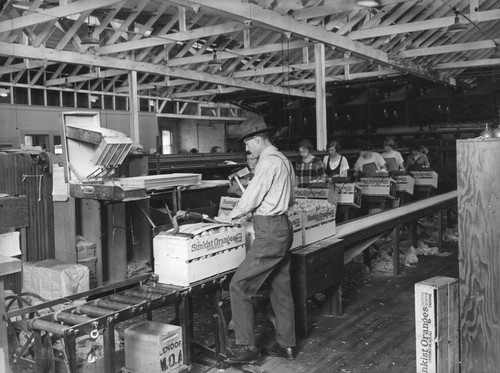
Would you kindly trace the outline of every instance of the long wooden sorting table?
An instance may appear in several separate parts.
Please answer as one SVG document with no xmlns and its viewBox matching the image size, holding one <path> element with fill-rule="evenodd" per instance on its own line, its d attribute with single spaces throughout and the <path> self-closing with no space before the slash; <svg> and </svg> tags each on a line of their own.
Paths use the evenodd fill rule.
<svg viewBox="0 0 500 373">
<path fill-rule="evenodd" d="M 336 234 L 320 241 L 297 249 L 292 251 L 292 281 L 296 311 L 297 334 L 303 337 L 308 335 L 306 301 L 321 291 L 325 292 L 327 314 L 342 315 L 341 290 L 341 284 L 344 274 L 344 266 L 371 244 L 383 233 L 392 230 L 394 275 L 398 275 L 399 263 L 399 229 L 402 224 L 412 224 L 412 232 L 413 244 L 416 245 L 416 228 L 418 219 L 438 212 L 438 248 L 442 247 L 443 226 L 442 211 L 450 208 L 457 204 L 457 190 L 412 203 L 348 221 L 337 226 Z"/>
</svg>

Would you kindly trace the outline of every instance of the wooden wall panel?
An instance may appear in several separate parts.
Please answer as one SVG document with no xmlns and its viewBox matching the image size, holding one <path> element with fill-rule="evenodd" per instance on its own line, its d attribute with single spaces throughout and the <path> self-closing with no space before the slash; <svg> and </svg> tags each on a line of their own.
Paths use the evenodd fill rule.
<svg viewBox="0 0 500 373">
<path fill-rule="evenodd" d="M 485 139 L 457 140 L 457 174 L 459 229 L 459 251 L 461 343 L 461 373 L 497 372 L 500 365 L 500 163 L 500 139 Z"/>
<path fill-rule="evenodd" d="M 0 192 L 12 195 L 26 195 L 28 199 L 28 211 L 29 225 L 26 229 L 26 251 L 23 255 L 23 261 L 35 261 L 54 258 L 54 239 L 52 191 L 52 175 L 48 168 L 42 167 L 45 160 L 47 165 L 50 157 L 47 153 L 42 152 L 37 155 L 31 155 L 27 153 L 0 154 Z"/>
</svg>

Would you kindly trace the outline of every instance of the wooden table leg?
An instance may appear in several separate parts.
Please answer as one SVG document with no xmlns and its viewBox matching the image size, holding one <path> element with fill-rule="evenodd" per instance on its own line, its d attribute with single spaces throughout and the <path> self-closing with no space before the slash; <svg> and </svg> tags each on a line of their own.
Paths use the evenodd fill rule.
<svg viewBox="0 0 500 373">
<path fill-rule="evenodd" d="M 294 301 L 295 303 L 295 314 L 296 328 L 296 332 L 299 337 L 303 338 L 308 336 L 307 315 L 307 300 L 305 294 L 300 292 L 296 292 Z"/>
</svg>

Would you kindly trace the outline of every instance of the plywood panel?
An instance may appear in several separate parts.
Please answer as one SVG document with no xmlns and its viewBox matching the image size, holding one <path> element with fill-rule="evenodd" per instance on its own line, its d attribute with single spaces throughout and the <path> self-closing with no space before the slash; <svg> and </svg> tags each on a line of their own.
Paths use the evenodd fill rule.
<svg viewBox="0 0 500 373">
<path fill-rule="evenodd" d="M 472 139 L 457 141 L 457 172 L 459 227 L 459 248 L 461 343 L 461 352 L 462 372 L 497 372 L 500 365 L 500 196 L 500 139 L 492 139 L 486 140 Z"/>
</svg>

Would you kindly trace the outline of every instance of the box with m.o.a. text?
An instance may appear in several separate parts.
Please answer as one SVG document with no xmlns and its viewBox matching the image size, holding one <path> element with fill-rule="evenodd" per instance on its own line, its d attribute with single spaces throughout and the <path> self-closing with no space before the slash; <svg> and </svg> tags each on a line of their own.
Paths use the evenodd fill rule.
<svg viewBox="0 0 500 373">
<path fill-rule="evenodd" d="M 437 276 L 415 284 L 415 306 L 416 350 L 416 373 L 459 373 L 459 327 L 458 280 L 450 277 Z"/>
</svg>

